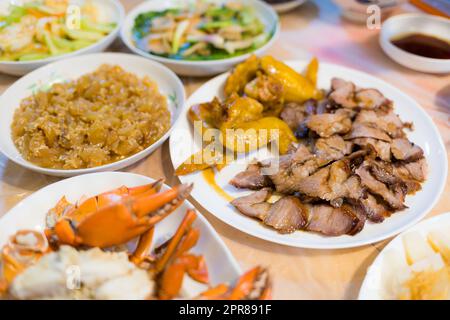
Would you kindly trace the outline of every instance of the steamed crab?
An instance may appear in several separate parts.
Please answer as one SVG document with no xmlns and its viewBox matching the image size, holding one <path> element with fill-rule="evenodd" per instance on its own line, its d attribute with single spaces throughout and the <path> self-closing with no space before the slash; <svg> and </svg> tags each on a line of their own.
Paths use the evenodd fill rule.
<svg viewBox="0 0 450 320">
<path fill-rule="evenodd" d="M 151 250 L 155 225 L 176 210 L 189 195 L 192 189 L 191 185 L 182 184 L 165 191 L 160 191 L 163 182 L 160 180 L 154 183 L 132 188 L 123 187 L 71 204 L 64 196 L 48 213 L 44 232 L 29 230 L 19 230 L 1 250 L 0 263 L 0 297 L 20 299 L 126 299 L 153 299 L 194 298 L 183 296 L 182 292 L 183 282 L 188 279 L 202 285 L 202 291 L 195 297 L 201 299 L 266 299 L 270 297 L 270 283 L 266 270 L 258 267 L 246 273 L 232 286 L 221 284 L 215 287 L 210 286 L 208 271 L 204 257 L 189 252 L 196 244 L 200 236 L 199 230 L 193 227 L 196 216 L 195 210 L 188 210 L 178 228 L 172 237 L 161 245 Z M 128 248 L 135 238 L 137 239 L 133 250 L 129 252 Z"/>
</svg>

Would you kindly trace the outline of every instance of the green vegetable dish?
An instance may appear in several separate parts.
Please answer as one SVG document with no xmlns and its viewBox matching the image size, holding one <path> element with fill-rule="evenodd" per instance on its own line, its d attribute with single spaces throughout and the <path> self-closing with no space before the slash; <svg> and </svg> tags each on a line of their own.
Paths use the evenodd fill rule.
<svg viewBox="0 0 450 320">
<path fill-rule="evenodd" d="M 100 21 L 100 9 L 92 3 L 86 0 L 82 6 L 71 6 L 70 0 L 42 0 L 38 1 L 28 1 L 20 5 L 11 5 L 8 14 L 0 15 L 0 61 L 25 61 L 38 60 L 73 52 L 91 45 L 108 35 L 116 27 L 116 23 L 108 23 Z"/>
<path fill-rule="evenodd" d="M 195 61 L 200 60 L 213 60 L 224 59 L 252 52 L 266 44 L 273 34 L 265 31 L 265 27 L 261 20 L 256 16 L 252 8 L 236 2 L 219 5 L 199 1 L 190 7 L 169 9 L 162 11 L 152 11 L 140 14 L 136 17 L 133 32 L 133 40 L 136 47 L 151 54 L 169 58 Z"/>
</svg>

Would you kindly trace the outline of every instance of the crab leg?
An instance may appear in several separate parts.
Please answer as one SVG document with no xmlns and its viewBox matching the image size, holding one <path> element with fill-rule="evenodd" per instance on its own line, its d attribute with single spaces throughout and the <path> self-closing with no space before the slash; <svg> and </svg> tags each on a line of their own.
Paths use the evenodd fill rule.
<svg viewBox="0 0 450 320">
<path fill-rule="evenodd" d="M 270 280 L 267 271 L 263 268 L 257 267 L 247 272 L 239 278 L 235 286 L 231 288 L 225 284 L 221 284 L 202 293 L 198 297 L 198 299 L 219 299 L 236 300 L 240 299 L 257 300 L 266 300 L 271 298 L 271 289 Z"/>
<path fill-rule="evenodd" d="M 224 299 L 225 295 L 229 292 L 229 286 L 225 284 L 220 284 L 218 285 L 201 293 L 198 299 L 212 299 L 210 300 L 217 299 Z"/>
<path fill-rule="evenodd" d="M 142 234 L 140 238 L 137 246 L 135 250 L 131 256 L 130 259 L 134 264 L 139 265 L 149 256 L 149 252 L 152 242 L 155 228 L 151 227 L 150 229 L 143 234 Z"/>
<path fill-rule="evenodd" d="M 238 300 L 246 298 L 249 299 L 258 299 L 263 300 L 270 299 L 270 288 L 268 275 L 266 270 L 260 267 L 257 267 L 251 270 L 250 270 L 240 277 L 237 283 L 231 292 L 228 298 L 230 300 Z"/>
<path fill-rule="evenodd" d="M 164 270 L 173 254 L 176 250 L 180 242 L 188 229 L 189 229 L 196 218 L 196 214 L 194 210 L 188 210 L 183 220 L 179 226 L 176 232 L 172 238 L 166 250 L 163 255 L 156 263 L 155 267 L 155 271 L 158 273 Z"/>
</svg>

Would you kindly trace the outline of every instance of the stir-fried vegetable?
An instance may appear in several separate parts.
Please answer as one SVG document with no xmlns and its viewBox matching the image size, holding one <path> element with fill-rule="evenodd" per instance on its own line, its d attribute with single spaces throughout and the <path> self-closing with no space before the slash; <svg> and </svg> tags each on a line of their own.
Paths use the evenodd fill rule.
<svg viewBox="0 0 450 320">
<path fill-rule="evenodd" d="M 88 46 L 98 41 L 107 35 L 116 27 L 115 23 L 98 22 L 96 8 L 87 2 L 81 9 L 80 21 L 72 26 L 67 22 L 69 1 L 38 0 L 40 1 L 27 2 L 22 5 L 12 5 L 8 15 L 0 17 L 0 61 L 26 61 L 43 59 L 75 51 Z"/>
<path fill-rule="evenodd" d="M 244 54 L 255 50 L 264 45 L 270 39 L 271 34 L 267 33 L 263 24 L 250 7 L 237 3 L 231 3 L 219 6 L 199 0 L 193 7 L 170 9 L 162 11 L 153 11 L 140 14 L 136 17 L 133 32 L 134 44 L 142 50 L 154 54 L 175 59 L 196 60 L 214 60 L 227 58 Z"/>
</svg>

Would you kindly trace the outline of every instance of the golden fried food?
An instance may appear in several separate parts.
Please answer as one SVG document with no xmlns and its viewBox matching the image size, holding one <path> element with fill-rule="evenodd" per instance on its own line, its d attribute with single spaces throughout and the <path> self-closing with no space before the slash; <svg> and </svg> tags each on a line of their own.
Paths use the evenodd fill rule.
<svg viewBox="0 0 450 320">
<path fill-rule="evenodd" d="M 242 94 L 246 84 L 252 80 L 256 75 L 259 68 L 260 59 L 256 55 L 251 55 L 247 60 L 242 63 L 237 65 L 227 79 L 224 88 L 224 92 L 227 97 L 234 93 Z"/>
<path fill-rule="evenodd" d="M 158 140 L 170 128 L 170 114 L 165 97 L 159 93 L 157 85 L 147 77 L 141 79 L 118 66 L 104 65 L 92 73 L 87 74 L 74 81 L 56 84 L 49 90 L 39 92 L 23 100 L 15 113 L 12 125 L 12 135 L 14 143 L 25 159 L 41 167 L 60 169 L 76 169 L 94 167 L 121 160 L 143 150 Z"/>
<path fill-rule="evenodd" d="M 284 90 L 284 97 L 287 102 L 303 102 L 311 98 L 316 99 L 321 98 L 321 93 L 310 80 L 294 70 L 282 62 L 277 60 L 270 56 L 265 56 L 260 59 L 261 69 L 268 75 L 272 76 L 283 84 Z M 312 63 L 312 67 L 308 67 L 308 76 L 314 80 L 316 76 L 313 73 L 315 63 L 313 59 Z"/>
</svg>

